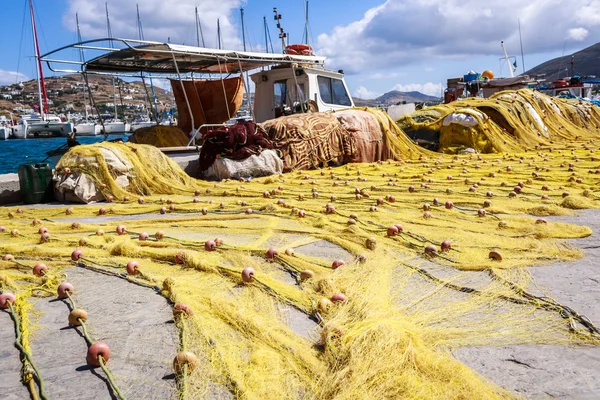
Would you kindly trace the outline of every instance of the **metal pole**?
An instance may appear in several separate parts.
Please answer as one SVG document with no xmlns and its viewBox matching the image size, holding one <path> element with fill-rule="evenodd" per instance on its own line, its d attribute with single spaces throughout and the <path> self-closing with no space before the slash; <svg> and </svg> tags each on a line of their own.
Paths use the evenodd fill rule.
<svg viewBox="0 0 600 400">
<path fill-rule="evenodd" d="M 218 49 L 221 49 L 221 36 L 220 21 L 221 20 L 217 19 L 217 32 L 218 38 L 217 36 L 218 45 Z"/>
<path fill-rule="evenodd" d="M 306 41 L 306 45 L 309 45 L 309 39 L 308 20 L 308 0 L 306 0 L 305 3 L 305 31 Z"/>
<path fill-rule="evenodd" d="M 244 18 L 244 8 L 240 8 L 241 18 L 242 37 L 243 41 L 243 50 L 246 51 L 246 42 L 245 37 Z"/>
<path fill-rule="evenodd" d="M 86 90 L 84 88 L 83 95 L 85 120 L 87 124 L 89 117 L 87 109 L 87 107 Z M 78 13 L 76 13 L 76 18 L 77 34 L 78 42 L 82 42 L 80 31 L 80 29 L 78 17 Z M 80 62 L 84 63 L 83 51 L 80 47 L 79 51 L 80 55 Z M 85 86 L 85 78 L 84 80 L 82 76 L 82 82 Z"/>
<path fill-rule="evenodd" d="M 198 12 L 198 8 L 196 6 L 195 8 L 195 16 L 196 26 L 196 30 L 197 46 L 200 47 L 200 37 L 198 24 L 199 22 Z"/>
<path fill-rule="evenodd" d="M 34 11 L 33 6 L 33 2 L 34 1 L 30 0 L 30 9 L 32 28 L 32 32 L 34 44 L 34 48 L 36 61 L 36 70 L 38 87 L 39 107 L 40 115 L 42 120 L 45 120 L 44 115 L 45 111 L 44 108 L 44 104 L 42 96 L 42 82 L 41 84 L 42 76 L 41 63 L 39 55 L 39 49 L 37 41 L 37 36 L 35 24 Z"/>
<path fill-rule="evenodd" d="M 521 51 L 522 63 L 523 72 L 524 74 L 526 70 L 525 67 L 524 58 L 523 45 L 521 32 L 521 28 L 520 19 L 518 19 L 519 34 Z"/>
<path fill-rule="evenodd" d="M 268 44 L 267 27 L 266 16 L 264 16 L 263 19 L 264 25 L 265 43 L 265 50 L 268 54 L 269 51 L 268 46 Z"/>
</svg>

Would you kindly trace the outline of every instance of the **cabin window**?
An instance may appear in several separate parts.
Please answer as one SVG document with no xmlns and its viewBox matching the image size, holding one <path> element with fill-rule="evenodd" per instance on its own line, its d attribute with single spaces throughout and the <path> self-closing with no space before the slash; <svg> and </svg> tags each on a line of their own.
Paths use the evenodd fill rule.
<svg viewBox="0 0 600 400">
<path fill-rule="evenodd" d="M 284 104 L 286 104 L 287 89 L 286 80 L 274 81 L 274 108 L 281 110 Z"/>
<path fill-rule="evenodd" d="M 318 76 L 318 82 L 319 90 L 322 101 L 329 104 L 333 104 L 345 106 L 351 106 L 350 98 L 347 92 L 342 80 L 340 79 L 331 78 L 322 76 Z"/>
</svg>

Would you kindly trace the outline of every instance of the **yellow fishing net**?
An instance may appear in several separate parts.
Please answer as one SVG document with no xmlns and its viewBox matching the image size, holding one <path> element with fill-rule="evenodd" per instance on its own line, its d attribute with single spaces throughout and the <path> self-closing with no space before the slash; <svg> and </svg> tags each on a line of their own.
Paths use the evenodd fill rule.
<svg viewBox="0 0 600 400">
<path fill-rule="evenodd" d="M 134 185 L 148 193 L 141 205 L 131 192 L 111 192 L 118 197 L 130 196 L 130 201 L 71 209 L 67 208 L 0 207 L 0 254 L 9 253 L 26 266 L 42 260 L 51 268 L 46 278 L 33 277 L 29 268 L 0 260 L 3 289 L 17 293 L 17 309 L 26 326 L 26 337 L 32 334 L 34 321 L 28 309 L 30 295 L 48 295 L 62 279 L 74 248 L 83 249 L 88 264 L 124 272 L 124 265 L 131 259 L 139 260 L 142 275 L 130 278 L 160 286 L 165 297 L 189 305 L 195 314 L 178 322 L 185 348 L 202 359 L 180 390 L 181 398 L 204 398 L 218 383 L 240 399 L 475 398 L 487 399 L 515 397 L 451 357 L 450 350 L 458 346 L 527 343 L 599 345 L 599 337 L 583 320 L 549 299 L 531 298 L 526 291 L 534 284 L 525 267 L 577 259 L 583 254 L 563 240 L 591 235 L 588 227 L 542 220 L 540 216 L 569 214 L 576 208 L 597 207 L 600 166 L 597 149 L 573 142 L 548 151 L 462 156 L 426 155 L 404 161 L 349 165 L 321 170 L 296 172 L 244 182 L 228 181 L 208 183 L 185 178 L 166 162 L 154 171 L 146 163 L 154 153 L 142 146 L 119 146 L 137 166 Z M 291 328 L 290 319 L 297 314 L 320 321 L 308 337 Z M 127 228 L 128 234 L 117 235 L 116 224 L 99 215 L 101 206 Z M 204 250 L 204 242 L 219 237 L 225 242 L 214 251 Z M 253 283 L 242 282 L 241 271 L 249 266 L 255 270 Z M 112 190 L 110 170 L 99 171 L 97 178 Z M 280 251 L 273 263 L 266 260 L 265 251 L 272 247 Z M 93 156 L 90 147 L 74 148 L 84 158 Z M 402 234 L 387 235 L 393 224 L 402 224 Z M 51 235 L 45 243 L 38 232 L 43 225 Z M 312 270 L 312 278 L 301 281 L 300 271 Z M 442 253 L 441 242 L 451 241 L 451 250 Z M 346 263 L 332 270 L 336 258 Z M 138 237 L 144 231 L 151 236 L 145 241 Z"/>
<path fill-rule="evenodd" d="M 596 140 L 600 131 L 600 108 L 589 102 L 551 97 L 529 89 L 496 93 L 488 99 L 476 98 L 469 98 L 451 103 L 425 109 L 403 117 L 397 122 L 401 129 L 408 133 L 420 131 L 431 131 L 439 133 L 439 151 L 447 153 L 456 153 L 470 147 L 480 153 L 517 152 L 544 146 L 552 147 L 557 143 L 568 141 L 591 141 Z"/>
<path fill-rule="evenodd" d="M 188 146 L 189 138 L 180 128 L 173 126 L 156 125 L 154 126 L 137 129 L 129 139 L 129 142 L 133 143 L 150 145 L 158 147 L 173 147 Z"/>
</svg>

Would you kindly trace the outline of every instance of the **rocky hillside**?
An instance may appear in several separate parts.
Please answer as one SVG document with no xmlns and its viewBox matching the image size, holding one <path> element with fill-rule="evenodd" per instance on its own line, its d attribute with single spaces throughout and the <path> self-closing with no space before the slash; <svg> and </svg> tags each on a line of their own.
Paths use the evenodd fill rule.
<svg viewBox="0 0 600 400">
<path fill-rule="evenodd" d="M 85 86 L 80 75 L 67 75 L 45 78 L 50 112 L 55 114 L 84 113 L 84 96 Z M 7 115 L 12 112 L 15 116 L 33 109 L 38 110 L 37 80 L 32 80 L 16 84 L 0 86 L 0 114 Z M 115 79 L 116 102 L 120 116 L 132 116 L 140 113 L 148 104 L 143 83 L 139 81 L 128 82 L 121 79 Z M 113 81 L 111 77 L 96 75 L 89 75 L 89 81 L 94 101 L 102 115 L 107 111 L 114 113 Z M 154 85 L 154 90 L 158 101 L 159 111 L 167 111 L 172 107 L 174 102 L 171 96 L 164 90 Z M 90 107 L 89 94 L 85 92 L 89 114 L 96 114 L 96 110 Z M 152 97 L 150 83 L 146 80 L 147 91 Z"/>
<path fill-rule="evenodd" d="M 593 76 L 600 77 L 600 42 L 567 56 L 556 58 L 545 62 L 527 71 L 525 74 L 531 76 L 546 74 L 545 79 L 550 82 L 557 79 L 573 75 L 579 75 L 584 77 L 589 76 Z M 573 61 L 573 72 L 571 74 L 571 61 Z"/>
</svg>

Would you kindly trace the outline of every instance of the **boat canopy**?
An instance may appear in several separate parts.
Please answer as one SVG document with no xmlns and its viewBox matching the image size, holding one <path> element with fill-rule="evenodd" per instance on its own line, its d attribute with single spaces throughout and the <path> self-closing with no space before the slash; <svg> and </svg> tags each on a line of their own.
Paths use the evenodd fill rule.
<svg viewBox="0 0 600 400">
<path fill-rule="evenodd" d="M 312 66 L 324 66 L 325 57 L 237 51 L 218 49 L 214 49 L 166 43 L 125 39 L 106 38 L 76 43 L 53 51 L 44 55 L 40 58 L 47 63 L 50 69 L 54 70 L 52 63 L 81 64 L 81 72 L 116 73 L 130 73 L 143 72 L 169 74 L 202 73 L 237 73 L 267 66 L 282 64 L 294 64 Z M 61 51 L 72 48 L 103 51 L 103 54 L 85 62 L 77 62 L 53 59 L 51 56 Z M 111 48 L 93 46 L 94 42 L 107 42 L 111 43 Z M 119 43 L 124 45 L 122 49 L 112 48 L 113 43 Z"/>
</svg>

